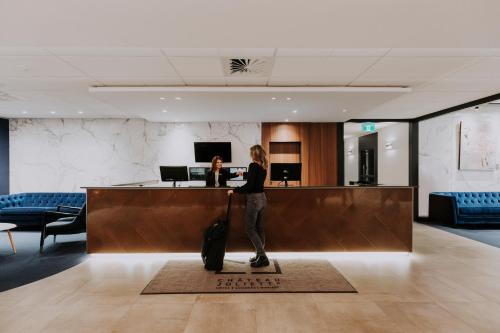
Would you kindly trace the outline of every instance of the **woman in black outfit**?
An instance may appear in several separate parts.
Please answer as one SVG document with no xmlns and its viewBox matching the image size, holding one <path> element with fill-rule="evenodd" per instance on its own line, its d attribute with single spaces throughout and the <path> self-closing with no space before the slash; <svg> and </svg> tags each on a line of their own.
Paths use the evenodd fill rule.
<svg viewBox="0 0 500 333">
<path fill-rule="evenodd" d="M 268 266 L 269 262 L 264 249 L 265 244 L 264 221 L 263 216 L 265 208 L 267 205 L 267 199 L 264 192 L 264 183 L 267 173 L 267 169 L 268 163 L 265 150 L 259 145 L 255 145 L 250 148 L 250 155 L 253 161 L 249 165 L 246 184 L 228 191 L 228 195 L 235 193 L 246 193 L 245 230 L 249 238 L 253 244 L 256 250 L 256 256 L 250 259 L 251 267 L 259 267 Z"/>
<path fill-rule="evenodd" d="M 222 168 L 223 159 L 219 156 L 215 156 L 212 160 L 212 165 L 211 169 L 207 172 L 206 179 L 206 187 L 227 187 L 227 179 L 235 178 L 243 174 L 242 172 L 238 173 L 231 173 L 226 169 Z"/>
</svg>

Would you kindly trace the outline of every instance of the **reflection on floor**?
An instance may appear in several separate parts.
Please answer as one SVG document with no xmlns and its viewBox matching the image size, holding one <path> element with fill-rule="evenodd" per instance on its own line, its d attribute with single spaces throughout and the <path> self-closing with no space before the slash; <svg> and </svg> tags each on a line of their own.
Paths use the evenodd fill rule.
<svg viewBox="0 0 500 333">
<path fill-rule="evenodd" d="M 141 255 L 90 255 L 86 261 L 61 273 L 25 286 L 0 293 L 0 327 L 2 332 L 73 332 L 417 332 L 498 332 L 500 319 L 500 249 L 421 224 L 414 224 L 414 254 L 361 253 L 307 254 L 311 257 L 328 258 L 360 293 L 356 294 L 270 294 L 162 295 L 140 295 L 141 291 L 168 259 L 183 257 L 163 254 Z M 282 254 L 274 257 L 295 257 L 299 254 Z M 235 259 L 246 258 L 247 254 L 241 256 L 231 255 Z"/>
<path fill-rule="evenodd" d="M 86 249 L 85 234 L 73 235 L 63 235 L 57 237 L 57 242 L 53 244 L 52 237 L 47 238 L 46 241 L 43 254 L 39 255 L 39 248 L 40 232 L 13 232 L 13 237 L 17 250 L 17 254 L 13 255 L 6 233 L 0 233 L 0 292 L 42 279 L 65 270 L 78 264 L 86 258 Z"/>
<path fill-rule="evenodd" d="M 455 234 L 464 237 L 484 243 L 493 246 L 500 248 L 500 227 L 498 226 L 494 229 L 490 227 L 476 228 L 471 227 L 467 228 L 453 228 L 444 226 L 432 225 L 432 226 Z"/>
</svg>

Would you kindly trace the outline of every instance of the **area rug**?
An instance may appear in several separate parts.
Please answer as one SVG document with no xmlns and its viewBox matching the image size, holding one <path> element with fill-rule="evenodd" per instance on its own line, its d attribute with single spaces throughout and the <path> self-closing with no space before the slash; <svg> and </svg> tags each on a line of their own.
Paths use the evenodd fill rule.
<svg viewBox="0 0 500 333">
<path fill-rule="evenodd" d="M 223 271 L 217 272 L 205 271 L 201 260 L 179 261 L 169 261 L 158 273 L 142 292 L 142 294 L 171 294 L 216 293 L 357 293 L 356 289 L 326 260 L 280 260 L 274 259 L 268 267 L 255 269 L 250 267 L 248 263 L 235 261 L 225 261 Z"/>
</svg>

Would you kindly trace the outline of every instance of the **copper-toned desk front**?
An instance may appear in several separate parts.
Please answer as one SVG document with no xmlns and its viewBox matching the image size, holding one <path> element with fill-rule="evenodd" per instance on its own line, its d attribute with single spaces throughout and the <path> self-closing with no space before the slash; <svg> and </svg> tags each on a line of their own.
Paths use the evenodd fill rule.
<svg viewBox="0 0 500 333">
<path fill-rule="evenodd" d="M 318 187 L 314 188 L 270 188 L 265 191 L 269 201 L 265 216 L 265 227 L 267 240 L 266 249 L 270 251 L 412 251 L 412 211 L 413 189 L 409 187 Z M 87 188 L 87 247 L 89 253 L 164 252 L 200 252 L 203 231 L 214 221 L 225 212 L 227 198 L 226 189 L 186 188 Z M 251 251 L 252 247 L 244 233 L 243 218 L 245 195 L 235 195 L 233 202 L 231 228 L 228 244 L 228 251 Z"/>
</svg>

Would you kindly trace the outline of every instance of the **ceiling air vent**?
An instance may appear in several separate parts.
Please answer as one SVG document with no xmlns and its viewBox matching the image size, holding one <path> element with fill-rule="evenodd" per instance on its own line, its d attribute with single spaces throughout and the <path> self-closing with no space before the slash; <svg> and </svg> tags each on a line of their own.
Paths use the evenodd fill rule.
<svg viewBox="0 0 500 333">
<path fill-rule="evenodd" d="M 257 58 L 223 58 L 223 64 L 226 77 L 227 76 L 266 76 L 270 75 L 272 64 L 272 58 L 266 57 L 261 57 Z"/>
<path fill-rule="evenodd" d="M 15 97 L 5 92 L 1 91 L 0 92 L 0 102 L 14 101 L 18 99 Z"/>
</svg>

